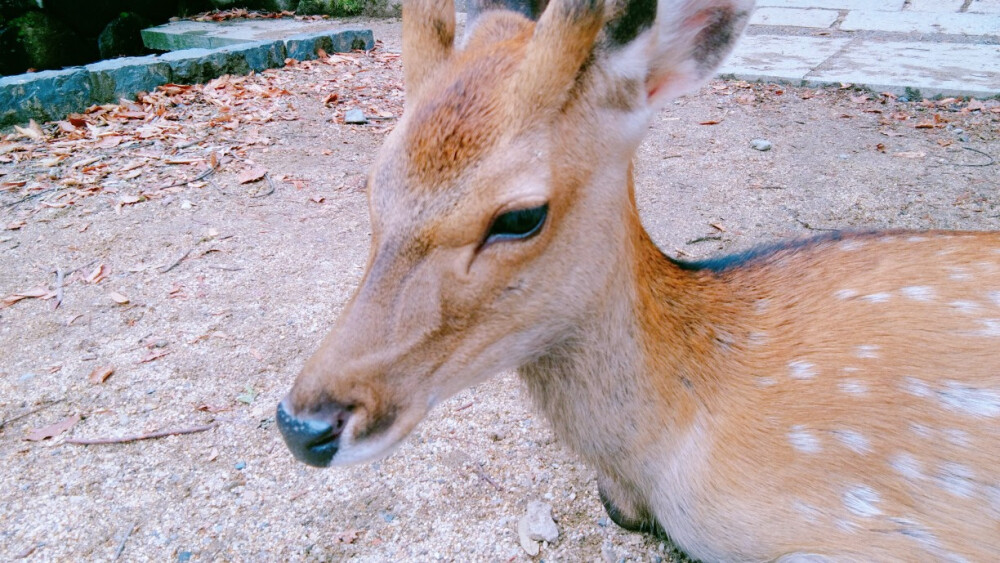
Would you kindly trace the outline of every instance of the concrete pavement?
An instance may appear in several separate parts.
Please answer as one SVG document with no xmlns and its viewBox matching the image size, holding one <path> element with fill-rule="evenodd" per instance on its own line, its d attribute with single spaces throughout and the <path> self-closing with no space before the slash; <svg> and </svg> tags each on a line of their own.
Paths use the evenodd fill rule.
<svg viewBox="0 0 1000 563">
<path fill-rule="evenodd" d="M 991 97 L 1000 95 L 1000 0 L 759 0 L 747 31 L 720 73 L 747 80 L 783 81 L 798 85 L 823 85 L 847 83 L 902 95 Z"/>
</svg>

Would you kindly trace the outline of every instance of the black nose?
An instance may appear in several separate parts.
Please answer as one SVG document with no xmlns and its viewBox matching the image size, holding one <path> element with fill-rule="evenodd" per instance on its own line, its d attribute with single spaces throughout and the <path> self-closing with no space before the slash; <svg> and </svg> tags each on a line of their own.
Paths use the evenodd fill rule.
<svg viewBox="0 0 1000 563">
<path fill-rule="evenodd" d="M 299 418 L 290 413 L 286 405 L 287 399 L 278 404 L 276 418 L 279 429 L 288 447 L 297 459 L 307 464 L 318 467 L 327 467 L 339 448 L 339 437 L 350 415 L 349 409 L 336 404 L 326 404 L 308 418 Z"/>
</svg>

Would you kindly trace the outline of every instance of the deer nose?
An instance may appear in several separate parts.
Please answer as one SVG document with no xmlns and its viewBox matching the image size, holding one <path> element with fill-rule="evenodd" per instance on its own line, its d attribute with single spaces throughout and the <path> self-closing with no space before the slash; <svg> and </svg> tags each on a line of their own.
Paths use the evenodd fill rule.
<svg viewBox="0 0 1000 563">
<path fill-rule="evenodd" d="M 297 459 L 309 465 L 320 467 L 327 467 L 339 449 L 339 438 L 350 415 L 350 408 L 334 403 L 328 403 L 317 409 L 308 417 L 300 417 L 293 414 L 287 404 L 287 398 L 278 405 L 276 419 L 278 427 L 288 447 Z"/>
</svg>

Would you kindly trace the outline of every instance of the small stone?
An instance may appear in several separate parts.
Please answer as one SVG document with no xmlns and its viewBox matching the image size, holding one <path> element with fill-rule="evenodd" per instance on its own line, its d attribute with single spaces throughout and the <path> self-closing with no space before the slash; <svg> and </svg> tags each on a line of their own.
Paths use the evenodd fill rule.
<svg viewBox="0 0 1000 563">
<path fill-rule="evenodd" d="M 559 537 L 559 531 L 551 515 L 551 507 L 549 504 L 536 501 L 529 501 L 526 513 L 520 520 L 526 523 L 529 538 L 536 541 L 542 541 L 553 542 Z"/>
<path fill-rule="evenodd" d="M 906 96 L 901 96 L 897 98 L 897 101 L 905 103 L 910 101 L 908 97 Z"/>
<path fill-rule="evenodd" d="M 183 563 L 191 560 L 193 554 L 189 551 L 182 551 L 178 553 L 177 559 L 179 563 Z"/>
<path fill-rule="evenodd" d="M 600 527 L 606 527 L 609 525 L 609 521 L 607 517 L 602 517 L 598 518 L 597 523 Z"/>
<path fill-rule="evenodd" d="M 183 200 L 180 205 L 182 210 L 191 210 L 194 204 L 191 201 L 187 200 Z"/>
<path fill-rule="evenodd" d="M 235 467 L 236 470 L 241 470 L 245 469 L 246 465 L 246 463 L 242 461 L 236 463 L 234 467 Z"/>
<path fill-rule="evenodd" d="M 344 122 L 347 124 L 365 124 L 368 122 L 361 109 L 352 109 L 345 112 Z"/>
<path fill-rule="evenodd" d="M 851 157 L 849 155 L 845 153 L 842 153 L 838 155 L 838 158 L 842 160 L 847 160 Z"/>
<path fill-rule="evenodd" d="M 755 139 L 751 141 L 751 147 L 756 150 L 764 152 L 765 151 L 769 151 L 772 147 L 772 143 L 765 139 Z"/>
<path fill-rule="evenodd" d="M 518 523 L 518 536 L 520 545 L 529 556 L 536 556 L 539 552 L 539 546 L 538 542 L 531 539 L 529 535 L 528 526 L 526 519 L 522 517 Z"/>
</svg>

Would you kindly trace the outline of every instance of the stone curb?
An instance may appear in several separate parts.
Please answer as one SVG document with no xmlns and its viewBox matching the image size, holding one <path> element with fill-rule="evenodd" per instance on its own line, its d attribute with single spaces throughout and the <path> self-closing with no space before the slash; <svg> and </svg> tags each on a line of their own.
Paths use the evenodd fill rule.
<svg viewBox="0 0 1000 563">
<path fill-rule="evenodd" d="M 46 121 L 60 119 L 70 113 L 80 112 L 94 104 L 114 102 L 123 97 L 130 97 L 140 92 L 148 92 L 165 83 L 202 83 L 226 74 L 246 74 L 283 66 L 286 59 L 306 60 L 315 59 L 318 48 L 330 53 L 359 49 L 368 50 L 374 47 L 373 31 L 367 29 L 346 29 L 334 32 L 330 31 L 296 35 L 280 40 L 229 45 L 214 49 L 189 49 L 151 56 L 114 59 L 57 71 L 45 71 L 0 78 L 0 127 L 27 122 L 31 119 Z"/>
</svg>

